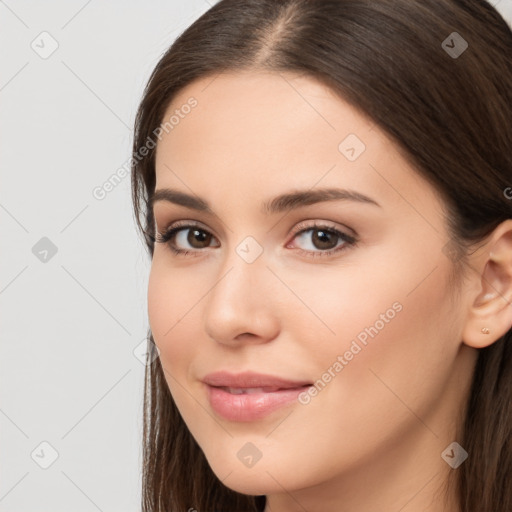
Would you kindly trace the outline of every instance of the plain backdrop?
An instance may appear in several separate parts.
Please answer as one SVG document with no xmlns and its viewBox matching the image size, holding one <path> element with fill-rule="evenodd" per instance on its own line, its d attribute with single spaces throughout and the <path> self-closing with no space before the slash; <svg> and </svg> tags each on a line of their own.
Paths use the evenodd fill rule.
<svg viewBox="0 0 512 512">
<path fill-rule="evenodd" d="M 146 80 L 164 51 L 183 30 L 213 5 L 214 0 L 102 1 L 98 0 L 28 1 L 0 0 L 0 146 L 1 150 L 0 223 L 0 298 L 1 316 L 0 375 L 0 512 L 72 512 L 116 511 L 129 512 L 140 511 L 142 410 L 145 339 L 148 327 L 146 291 L 150 260 L 134 225 L 129 174 L 99 200 L 93 193 L 129 162 L 134 117 Z M 512 0 L 493 0 L 507 21 L 512 23 Z"/>
</svg>

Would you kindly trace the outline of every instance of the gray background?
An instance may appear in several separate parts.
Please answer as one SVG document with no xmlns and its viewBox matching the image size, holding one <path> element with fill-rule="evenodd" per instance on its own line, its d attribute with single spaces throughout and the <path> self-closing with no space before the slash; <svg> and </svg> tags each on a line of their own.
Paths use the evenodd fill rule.
<svg viewBox="0 0 512 512">
<path fill-rule="evenodd" d="M 100 201 L 92 193 L 129 161 L 135 112 L 148 76 L 163 52 L 182 31 L 213 4 L 214 0 L 158 0 L 151 3 L 89 0 L 28 2 L 0 1 L 0 128 L 1 166 L 0 211 L 1 229 L 0 272 L 1 341 L 0 350 L 0 512 L 56 511 L 139 511 L 143 383 L 144 365 L 140 359 L 148 325 L 146 291 L 150 260 L 134 228 L 128 175 Z M 512 0 L 493 1 L 507 20 L 512 24 Z"/>
</svg>

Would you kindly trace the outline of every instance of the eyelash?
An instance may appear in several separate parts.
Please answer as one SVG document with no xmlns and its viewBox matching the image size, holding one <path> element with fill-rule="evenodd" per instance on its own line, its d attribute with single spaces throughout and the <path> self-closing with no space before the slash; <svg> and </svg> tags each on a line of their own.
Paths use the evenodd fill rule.
<svg viewBox="0 0 512 512">
<path fill-rule="evenodd" d="M 345 250 L 357 244 L 358 239 L 355 237 L 330 226 L 315 223 L 307 226 L 302 222 L 297 226 L 297 230 L 294 234 L 292 239 L 295 239 L 297 236 L 309 231 L 324 231 L 330 234 L 334 234 L 345 243 L 335 249 L 326 250 L 309 251 L 302 249 L 297 249 L 299 253 L 312 257 L 326 257 Z M 176 248 L 171 241 L 175 235 L 180 231 L 194 228 L 205 233 L 212 234 L 207 231 L 196 224 L 184 223 L 175 225 L 165 230 L 164 233 L 157 232 L 156 237 L 152 237 L 153 241 L 157 243 L 164 243 L 172 250 L 175 255 L 186 256 L 190 255 L 195 256 L 200 256 L 204 249 L 186 250 Z"/>
</svg>

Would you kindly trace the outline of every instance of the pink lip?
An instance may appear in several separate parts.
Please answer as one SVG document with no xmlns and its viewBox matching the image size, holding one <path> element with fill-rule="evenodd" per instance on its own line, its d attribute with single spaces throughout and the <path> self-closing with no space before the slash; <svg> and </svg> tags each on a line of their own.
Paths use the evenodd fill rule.
<svg viewBox="0 0 512 512">
<path fill-rule="evenodd" d="M 296 401 L 299 394 L 305 390 L 311 383 L 304 381 L 294 381 L 274 376 L 248 372 L 237 374 L 231 374 L 227 372 L 216 372 L 205 377 L 203 381 L 206 385 L 210 405 L 216 413 L 231 421 L 245 422 L 254 421 L 262 418 L 291 402 Z M 263 388 L 262 391 L 248 394 L 234 394 L 223 388 Z"/>
<path fill-rule="evenodd" d="M 207 375 L 203 378 L 203 382 L 211 386 L 218 387 L 248 388 L 251 387 L 277 387 L 281 389 L 294 388 L 312 384 L 311 382 L 305 380 L 299 381 L 290 380 L 271 375 L 258 373 L 249 371 L 237 374 L 232 374 L 226 371 L 219 371 Z"/>
</svg>

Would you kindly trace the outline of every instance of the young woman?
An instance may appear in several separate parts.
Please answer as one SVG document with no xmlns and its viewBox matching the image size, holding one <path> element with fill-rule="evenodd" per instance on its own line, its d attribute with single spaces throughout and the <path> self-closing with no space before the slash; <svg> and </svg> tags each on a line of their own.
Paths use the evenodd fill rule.
<svg viewBox="0 0 512 512">
<path fill-rule="evenodd" d="M 221 0 L 195 22 L 170 47 L 152 73 L 136 118 L 132 180 L 135 215 L 152 260 L 148 291 L 149 345 L 145 401 L 143 511 L 292 512 L 510 512 L 512 508 L 512 307 L 512 31 L 497 11 L 483 0 Z"/>
</svg>

